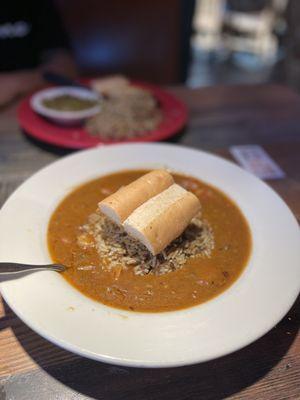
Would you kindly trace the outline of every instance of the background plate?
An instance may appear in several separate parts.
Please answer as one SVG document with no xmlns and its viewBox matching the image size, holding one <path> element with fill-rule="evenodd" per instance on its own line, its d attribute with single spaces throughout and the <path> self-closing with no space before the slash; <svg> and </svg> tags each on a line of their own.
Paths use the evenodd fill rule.
<svg viewBox="0 0 300 400">
<path fill-rule="evenodd" d="M 101 138 L 92 136 L 82 127 L 66 127 L 54 124 L 41 116 L 34 112 L 30 105 L 31 96 L 27 96 L 20 104 L 18 111 L 18 121 L 21 127 L 25 130 L 27 134 L 37 139 L 50 144 L 62 147 L 76 149 L 80 149 L 92 147 L 103 144 L 119 143 L 116 141 L 103 141 Z M 164 140 L 174 135 L 183 128 L 187 119 L 187 108 L 183 103 L 171 94 L 154 85 L 138 82 L 133 82 L 134 85 L 149 90 L 159 103 L 163 114 L 163 119 L 156 130 L 151 131 L 140 137 L 123 140 L 122 143 L 129 142 L 150 142 Z"/>
</svg>

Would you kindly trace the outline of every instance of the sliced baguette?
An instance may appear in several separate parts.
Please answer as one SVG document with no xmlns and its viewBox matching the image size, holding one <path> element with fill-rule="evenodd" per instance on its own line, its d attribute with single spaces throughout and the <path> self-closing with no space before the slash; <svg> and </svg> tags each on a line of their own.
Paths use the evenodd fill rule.
<svg viewBox="0 0 300 400">
<path fill-rule="evenodd" d="M 131 236 L 144 244 L 153 255 L 156 255 L 166 248 L 172 241 L 182 234 L 192 219 L 200 210 L 200 203 L 197 197 L 177 184 L 174 184 L 167 189 L 149 200 L 136 209 L 125 221 L 123 226 L 126 232 Z"/>
<path fill-rule="evenodd" d="M 144 175 L 130 184 L 121 188 L 116 192 L 109 196 L 99 203 L 99 209 L 109 218 L 119 225 L 121 225 L 126 218 L 137 208 L 144 203 L 169 187 L 174 183 L 173 177 L 165 170 L 155 170 Z"/>
<path fill-rule="evenodd" d="M 105 78 L 95 79 L 91 81 L 91 88 L 101 94 L 107 94 L 120 93 L 123 89 L 128 87 L 130 85 L 130 81 L 125 77 L 121 75 L 112 75 L 114 76 L 109 76 Z"/>
</svg>

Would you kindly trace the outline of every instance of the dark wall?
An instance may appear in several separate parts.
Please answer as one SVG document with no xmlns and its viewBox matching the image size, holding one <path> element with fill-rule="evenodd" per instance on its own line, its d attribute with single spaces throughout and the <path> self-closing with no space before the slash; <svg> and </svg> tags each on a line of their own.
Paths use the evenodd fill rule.
<svg viewBox="0 0 300 400">
<path fill-rule="evenodd" d="M 137 0 L 109 0 L 105 1 L 97 0 L 56 0 L 68 33 L 69 33 L 77 62 L 83 74 L 93 74 L 122 73 L 136 79 L 143 79 L 152 82 L 165 84 L 183 81 L 185 77 L 189 54 L 188 48 L 190 28 L 194 1 L 186 0 L 155 0 L 151 1 Z"/>
</svg>

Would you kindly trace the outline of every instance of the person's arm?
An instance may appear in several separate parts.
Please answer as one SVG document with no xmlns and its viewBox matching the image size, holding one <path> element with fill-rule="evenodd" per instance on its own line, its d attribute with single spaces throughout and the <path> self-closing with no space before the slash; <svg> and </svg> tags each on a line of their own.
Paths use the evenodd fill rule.
<svg viewBox="0 0 300 400">
<path fill-rule="evenodd" d="M 47 55 L 47 60 L 36 69 L 1 73 L 0 76 L 0 106 L 4 106 L 9 104 L 20 96 L 24 95 L 43 86 L 46 83 L 43 78 L 43 71 L 49 71 L 54 72 L 74 79 L 77 75 L 76 66 L 69 52 L 65 50 L 56 50 Z"/>
<path fill-rule="evenodd" d="M 28 71 L 6 72 L 0 74 L 0 108 L 8 105 L 16 99 L 20 95 L 24 94 L 28 92 L 32 89 L 38 88 L 41 84 L 41 79 L 39 73 L 33 70 Z"/>
<path fill-rule="evenodd" d="M 54 53 L 50 60 L 46 63 L 35 69 L 3 73 L 0 74 L 0 107 L 7 105 L 19 97 L 37 89 L 46 84 L 43 78 L 43 71 L 50 71 L 72 78 L 76 78 L 76 67 L 70 55 L 65 51 L 58 51 L 56 54 Z"/>
<path fill-rule="evenodd" d="M 51 0 L 36 1 L 33 17 L 35 29 L 35 35 L 33 39 L 35 45 L 39 56 L 39 65 L 34 69 L 0 73 L 0 107 L 8 104 L 17 98 L 41 87 L 46 83 L 43 79 L 43 72 L 48 71 L 64 75 L 70 78 L 75 78 L 77 74 L 75 63 L 71 54 L 71 50 L 69 40 L 62 23 L 60 17 Z"/>
</svg>

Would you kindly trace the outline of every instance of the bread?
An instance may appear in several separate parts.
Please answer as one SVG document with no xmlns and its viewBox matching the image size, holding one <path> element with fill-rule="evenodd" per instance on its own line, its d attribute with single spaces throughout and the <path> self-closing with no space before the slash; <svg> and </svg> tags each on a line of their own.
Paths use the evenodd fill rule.
<svg viewBox="0 0 300 400">
<path fill-rule="evenodd" d="M 131 236 L 144 244 L 153 255 L 156 255 L 166 248 L 172 241 L 182 234 L 192 219 L 200 210 L 200 204 L 199 200 L 195 195 L 176 184 L 173 185 L 141 205 L 136 209 L 132 213 L 124 222 L 123 226 L 126 232 Z"/>
<path fill-rule="evenodd" d="M 109 218 L 120 226 L 123 222 L 133 211 L 151 198 L 155 196 L 169 187 L 174 183 L 173 177 L 165 170 L 155 170 L 144 175 L 130 184 L 122 188 L 99 203 L 99 209 Z"/>
<path fill-rule="evenodd" d="M 109 76 L 105 78 L 103 78 L 95 79 L 91 81 L 91 88 L 101 94 L 112 94 L 116 92 L 119 92 L 130 85 L 130 81 L 125 77 L 121 75 L 115 75 L 113 76 Z"/>
</svg>

